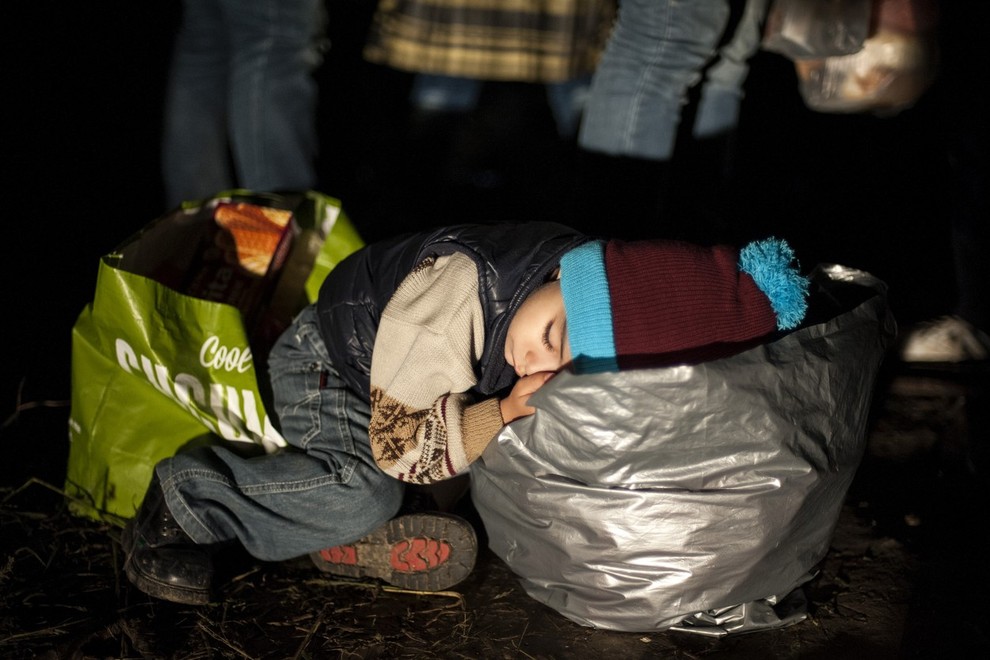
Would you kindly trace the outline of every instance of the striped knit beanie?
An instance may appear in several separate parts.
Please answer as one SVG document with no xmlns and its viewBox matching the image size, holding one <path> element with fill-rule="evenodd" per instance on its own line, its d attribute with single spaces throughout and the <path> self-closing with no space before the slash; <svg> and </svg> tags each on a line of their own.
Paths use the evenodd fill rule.
<svg viewBox="0 0 990 660">
<path fill-rule="evenodd" d="M 567 320 L 567 329 L 575 370 L 579 373 L 607 372 L 640 367 L 695 363 L 735 354 L 756 345 L 771 332 L 798 327 L 807 309 L 808 280 L 799 273 L 791 247 L 784 241 L 772 238 L 748 244 L 740 251 L 727 246 L 705 247 L 674 241 L 592 241 L 565 253 L 561 261 L 560 278 Z"/>
</svg>

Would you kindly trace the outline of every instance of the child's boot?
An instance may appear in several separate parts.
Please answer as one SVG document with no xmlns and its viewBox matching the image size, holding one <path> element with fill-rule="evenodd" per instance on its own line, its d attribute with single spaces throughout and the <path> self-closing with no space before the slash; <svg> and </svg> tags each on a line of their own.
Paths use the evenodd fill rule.
<svg viewBox="0 0 990 660">
<path fill-rule="evenodd" d="M 437 591 L 449 588 L 466 578 L 473 569 L 477 553 L 477 540 L 474 530 L 468 522 L 454 515 L 438 513 L 416 513 L 395 518 L 365 537 L 349 544 L 327 548 L 311 554 L 311 558 L 321 571 L 349 577 L 370 577 L 379 578 L 398 587 L 421 591 Z"/>
<path fill-rule="evenodd" d="M 132 584 L 145 593 L 157 598 L 187 604 L 207 604 L 209 600 L 213 571 L 212 557 L 207 548 L 196 544 L 180 527 L 168 509 L 158 477 L 154 476 L 136 517 L 127 524 L 122 536 L 123 549 L 125 553 L 125 573 Z"/>
</svg>

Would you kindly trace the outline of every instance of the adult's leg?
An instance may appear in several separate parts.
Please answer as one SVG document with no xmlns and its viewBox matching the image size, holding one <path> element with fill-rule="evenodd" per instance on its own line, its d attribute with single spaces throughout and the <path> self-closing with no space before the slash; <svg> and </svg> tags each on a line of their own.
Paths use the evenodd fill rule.
<svg viewBox="0 0 990 660">
<path fill-rule="evenodd" d="M 759 47 L 769 0 L 744 0 L 737 20 L 731 20 L 717 56 L 705 71 L 692 124 L 688 127 L 692 139 L 678 146 L 675 166 L 672 173 L 672 189 L 677 192 L 670 211 L 681 221 L 680 238 L 703 243 L 738 243 L 748 237 L 749 229 L 732 210 L 735 204 L 733 197 L 736 131 L 743 97 L 743 86 L 749 71 L 749 60 Z M 682 138 L 687 134 L 682 130 L 680 134 Z"/>
<path fill-rule="evenodd" d="M 699 104 L 692 131 L 694 137 L 703 139 L 721 136 L 733 132 L 738 123 L 739 110 L 743 96 L 743 86 L 749 71 L 749 61 L 759 48 L 761 42 L 764 21 L 768 10 L 768 0 L 746 0 L 742 15 L 731 38 L 718 52 L 718 58 L 706 73 L 700 96 Z"/>
<path fill-rule="evenodd" d="M 699 80 L 704 66 L 714 54 L 729 17 L 728 0 L 694 0 L 687 2 L 672 0 L 622 0 L 619 5 L 618 20 L 593 78 L 587 106 L 579 137 L 579 145 L 586 149 L 608 154 L 667 161 L 671 157 L 682 106 L 685 102 L 687 89 Z"/>
<path fill-rule="evenodd" d="M 591 76 L 582 76 L 559 82 L 545 84 L 548 103 L 556 125 L 558 136 L 569 141 L 575 137 L 586 105 L 589 93 Z"/>
<path fill-rule="evenodd" d="M 168 506 L 178 524 L 198 545 L 238 540 L 251 555 L 263 560 L 282 560 L 357 540 L 394 517 L 402 502 L 403 484 L 380 471 L 373 459 L 367 433 L 370 410 L 367 403 L 348 389 L 329 360 L 311 307 L 305 310 L 272 348 L 269 364 L 276 415 L 289 448 L 278 453 L 245 458 L 220 445 L 183 452 L 158 464 L 157 471 Z"/>
<path fill-rule="evenodd" d="M 174 206 L 185 200 L 208 197 L 234 184 L 229 158 L 226 115 L 227 95 L 228 47 L 220 4 L 214 0 L 183 1 L 181 26 L 174 45 L 165 99 L 162 150 L 162 176 L 167 205 Z"/>
<path fill-rule="evenodd" d="M 322 61 L 325 29 L 325 13 L 321 0 L 223 0 L 225 27 L 231 47 L 231 74 L 229 87 L 230 137 L 238 181 L 241 186 L 254 190 L 305 189 L 314 187 L 317 182 L 315 163 L 318 145 L 316 125 L 317 84 L 312 74 Z"/>
</svg>

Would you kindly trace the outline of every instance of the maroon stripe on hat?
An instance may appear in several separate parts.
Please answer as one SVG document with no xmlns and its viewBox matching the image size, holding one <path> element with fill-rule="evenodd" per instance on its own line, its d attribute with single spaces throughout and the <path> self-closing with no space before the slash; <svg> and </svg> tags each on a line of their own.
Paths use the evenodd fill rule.
<svg viewBox="0 0 990 660">
<path fill-rule="evenodd" d="M 641 361 L 646 357 L 680 353 L 706 355 L 700 347 L 723 344 L 722 349 L 715 349 L 712 354 L 721 354 L 727 346 L 738 344 L 746 346 L 776 329 L 776 318 L 768 300 L 749 276 L 738 270 L 736 249 L 724 246 L 711 248 L 673 241 L 641 241 L 633 243 L 611 241 L 606 245 L 605 260 L 612 302 L 614 334 L 617 354 Z"/>
</svg>

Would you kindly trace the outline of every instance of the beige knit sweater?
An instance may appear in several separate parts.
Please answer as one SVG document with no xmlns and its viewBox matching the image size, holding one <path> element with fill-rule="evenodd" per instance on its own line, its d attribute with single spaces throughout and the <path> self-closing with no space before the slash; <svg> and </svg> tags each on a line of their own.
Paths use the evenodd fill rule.
<svg viewBox="0 0 990 660">
<path fill-rule="evenodd" d="M 503 425 L 497 396 L 476 402 L 467 392 L 477 383 L 474 368 L 484 351 L 485 325 L 479 294 L 477 268 L 466 255 L 456 254 L 424 261 L 407 276 L 385 308 L 376 337 L 371 366 L 371 417 L 369 432 L 374 458 L 386 473 L 406 482 L 427 483 L 449 478 L 465 470 L 482 452 Z"/>
</svg>

